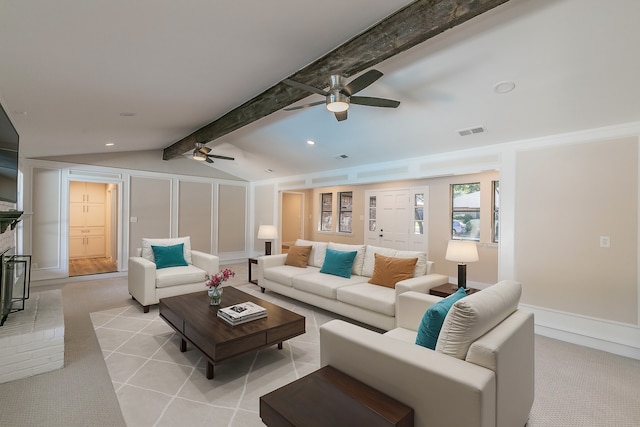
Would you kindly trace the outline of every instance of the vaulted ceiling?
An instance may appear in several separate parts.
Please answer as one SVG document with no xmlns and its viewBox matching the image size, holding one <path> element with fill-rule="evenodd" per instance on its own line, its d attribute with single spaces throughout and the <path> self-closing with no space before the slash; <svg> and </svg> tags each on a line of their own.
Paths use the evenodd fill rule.
<svg viewBox="0 0 640 427">
<path fill-rule="evenodd" d="M 156 151 L 159 159 L 163 150 L 271 88 L 411 2 L 404 0 L 363 0 L 337 1 L 275 0 L 269 2 L 141 0 L 132 1 L 62 0 L 0 0 L 0 100 L 21 136 L 21 155 L 31 158 L 82 155 L 100 156 L 115 152 Z M 640 14 L 640 2 L 633 0 L 512 0 L 373 66 L 385 75 L 358 95 L 388 98 L 402 101 L 397 110 L 351 105 L 348 121 L 339 122 L 321 105 L 296 111 L 277 111 L 208 142 L 214 153 L 234 157 L 235 161 L 216 160 L 212 167 L 243 179 L 257 180 L 429 155 L 640 120 L 640 84 L 638 79 L 640 30 L 635 21 Z M 495 85 L 507 81 L 515 85 L 512 91 L 500 94 Z M 459 130 L 484 126 L 484 133 L 460 136 Z M 320 95 L 311 94 L 292 105 L 323 100 Z"/>
</svg>

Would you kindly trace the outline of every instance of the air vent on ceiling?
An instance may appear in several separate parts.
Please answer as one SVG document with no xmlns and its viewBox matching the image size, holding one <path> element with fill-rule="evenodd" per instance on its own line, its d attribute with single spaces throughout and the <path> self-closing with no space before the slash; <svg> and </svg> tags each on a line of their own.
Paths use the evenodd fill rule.
<svg viewBox="0 0 640 427">
<path fill-rule="evenodd" d="M 485 126 L 477 126 L 475 127 L 459 130 L 457 132 L 460 136 L 464 136 L 482 133 L 486 131 L 484 127 Z"/>
<path fill-rule="evenodd" d="M 347 159 L 349 156 L 345 154 L 339 154 L 334 156 L 335 159 Z"/>
</svg>

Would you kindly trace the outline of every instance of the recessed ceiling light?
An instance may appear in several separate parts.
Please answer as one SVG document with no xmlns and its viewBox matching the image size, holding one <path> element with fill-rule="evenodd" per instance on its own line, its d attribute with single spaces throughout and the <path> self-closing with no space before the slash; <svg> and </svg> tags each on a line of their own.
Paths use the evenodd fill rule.
<svg viewBox="0 0 640 427">
<path fill-rule="evenodd" d="M 499 94 L 502 94 L 510 92 L 515 88 L 515 83 L 511 81 L 502 81 L 497 83 L 494 87 L 494 91 Z"/>
<path fill-rule="evenodd" d="M 108 142 L 104 144 L 106 145 L 104 146 L 110 146 L 108 147 L 113 146 L 116 144 L 112 142 Z"/>
<path fill-rule="evenodd" d="M 130 112 L 122 112 L 121 111 L 120 116 L 127 117 L 132 117 L 136 115 L 136 113 Z"/>
<path fill-rule="evenodd" d="M 305 142 L 309 145 L 314 145 L 316 144 L 315 141 L 311 140 L 308 140 Z"/>
</svg>

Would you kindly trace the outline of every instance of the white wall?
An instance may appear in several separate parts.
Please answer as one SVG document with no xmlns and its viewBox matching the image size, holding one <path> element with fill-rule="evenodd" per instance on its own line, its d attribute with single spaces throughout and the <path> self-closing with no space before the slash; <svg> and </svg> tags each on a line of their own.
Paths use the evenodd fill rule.
<svg viewBox="0 0 640 427">
<path fill-rule="evenodd" d="M 538 333 L 640 359 L 640 298 L 638 274 L 640 264 L 638 174 L 640 134 L 640 122 L 626 124 L 498 145 L 477 149 L 355 168 L 253 183 L 255 187 L 273 186 L 272 200 L 277 200 L 278 191 L 384 182 L 403 182 L 438 177 L 441 182 L 449 176 L 474 173 L 495 169 L 499 171 L 501 196 L 500 226 L 501 230 L 498 259 L 498 279 L 517 279 L 524 285 L 521 307 L 534 313 Z M 611 237 L 611 247 L 607 249 L 598 247 L 600 236 Z M 429 242 L 430 249 L 443 242 Z M 263 208 L 256 203 L 254 210 L 259 212 Z"/>
</svg>

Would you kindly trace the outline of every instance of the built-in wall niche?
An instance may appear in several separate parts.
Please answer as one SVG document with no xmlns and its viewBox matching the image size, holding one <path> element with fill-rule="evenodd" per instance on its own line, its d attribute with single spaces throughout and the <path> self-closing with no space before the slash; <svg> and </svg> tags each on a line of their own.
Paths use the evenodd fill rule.
<svg viewBox="0 0 640 427">
<path fill-rule="evenodd" d="M 69 259 L 86 258 L 106 257 L 106 207 L 107 185 L 102 183 L 71 181 L 69 185 Z"/>
</svg>

